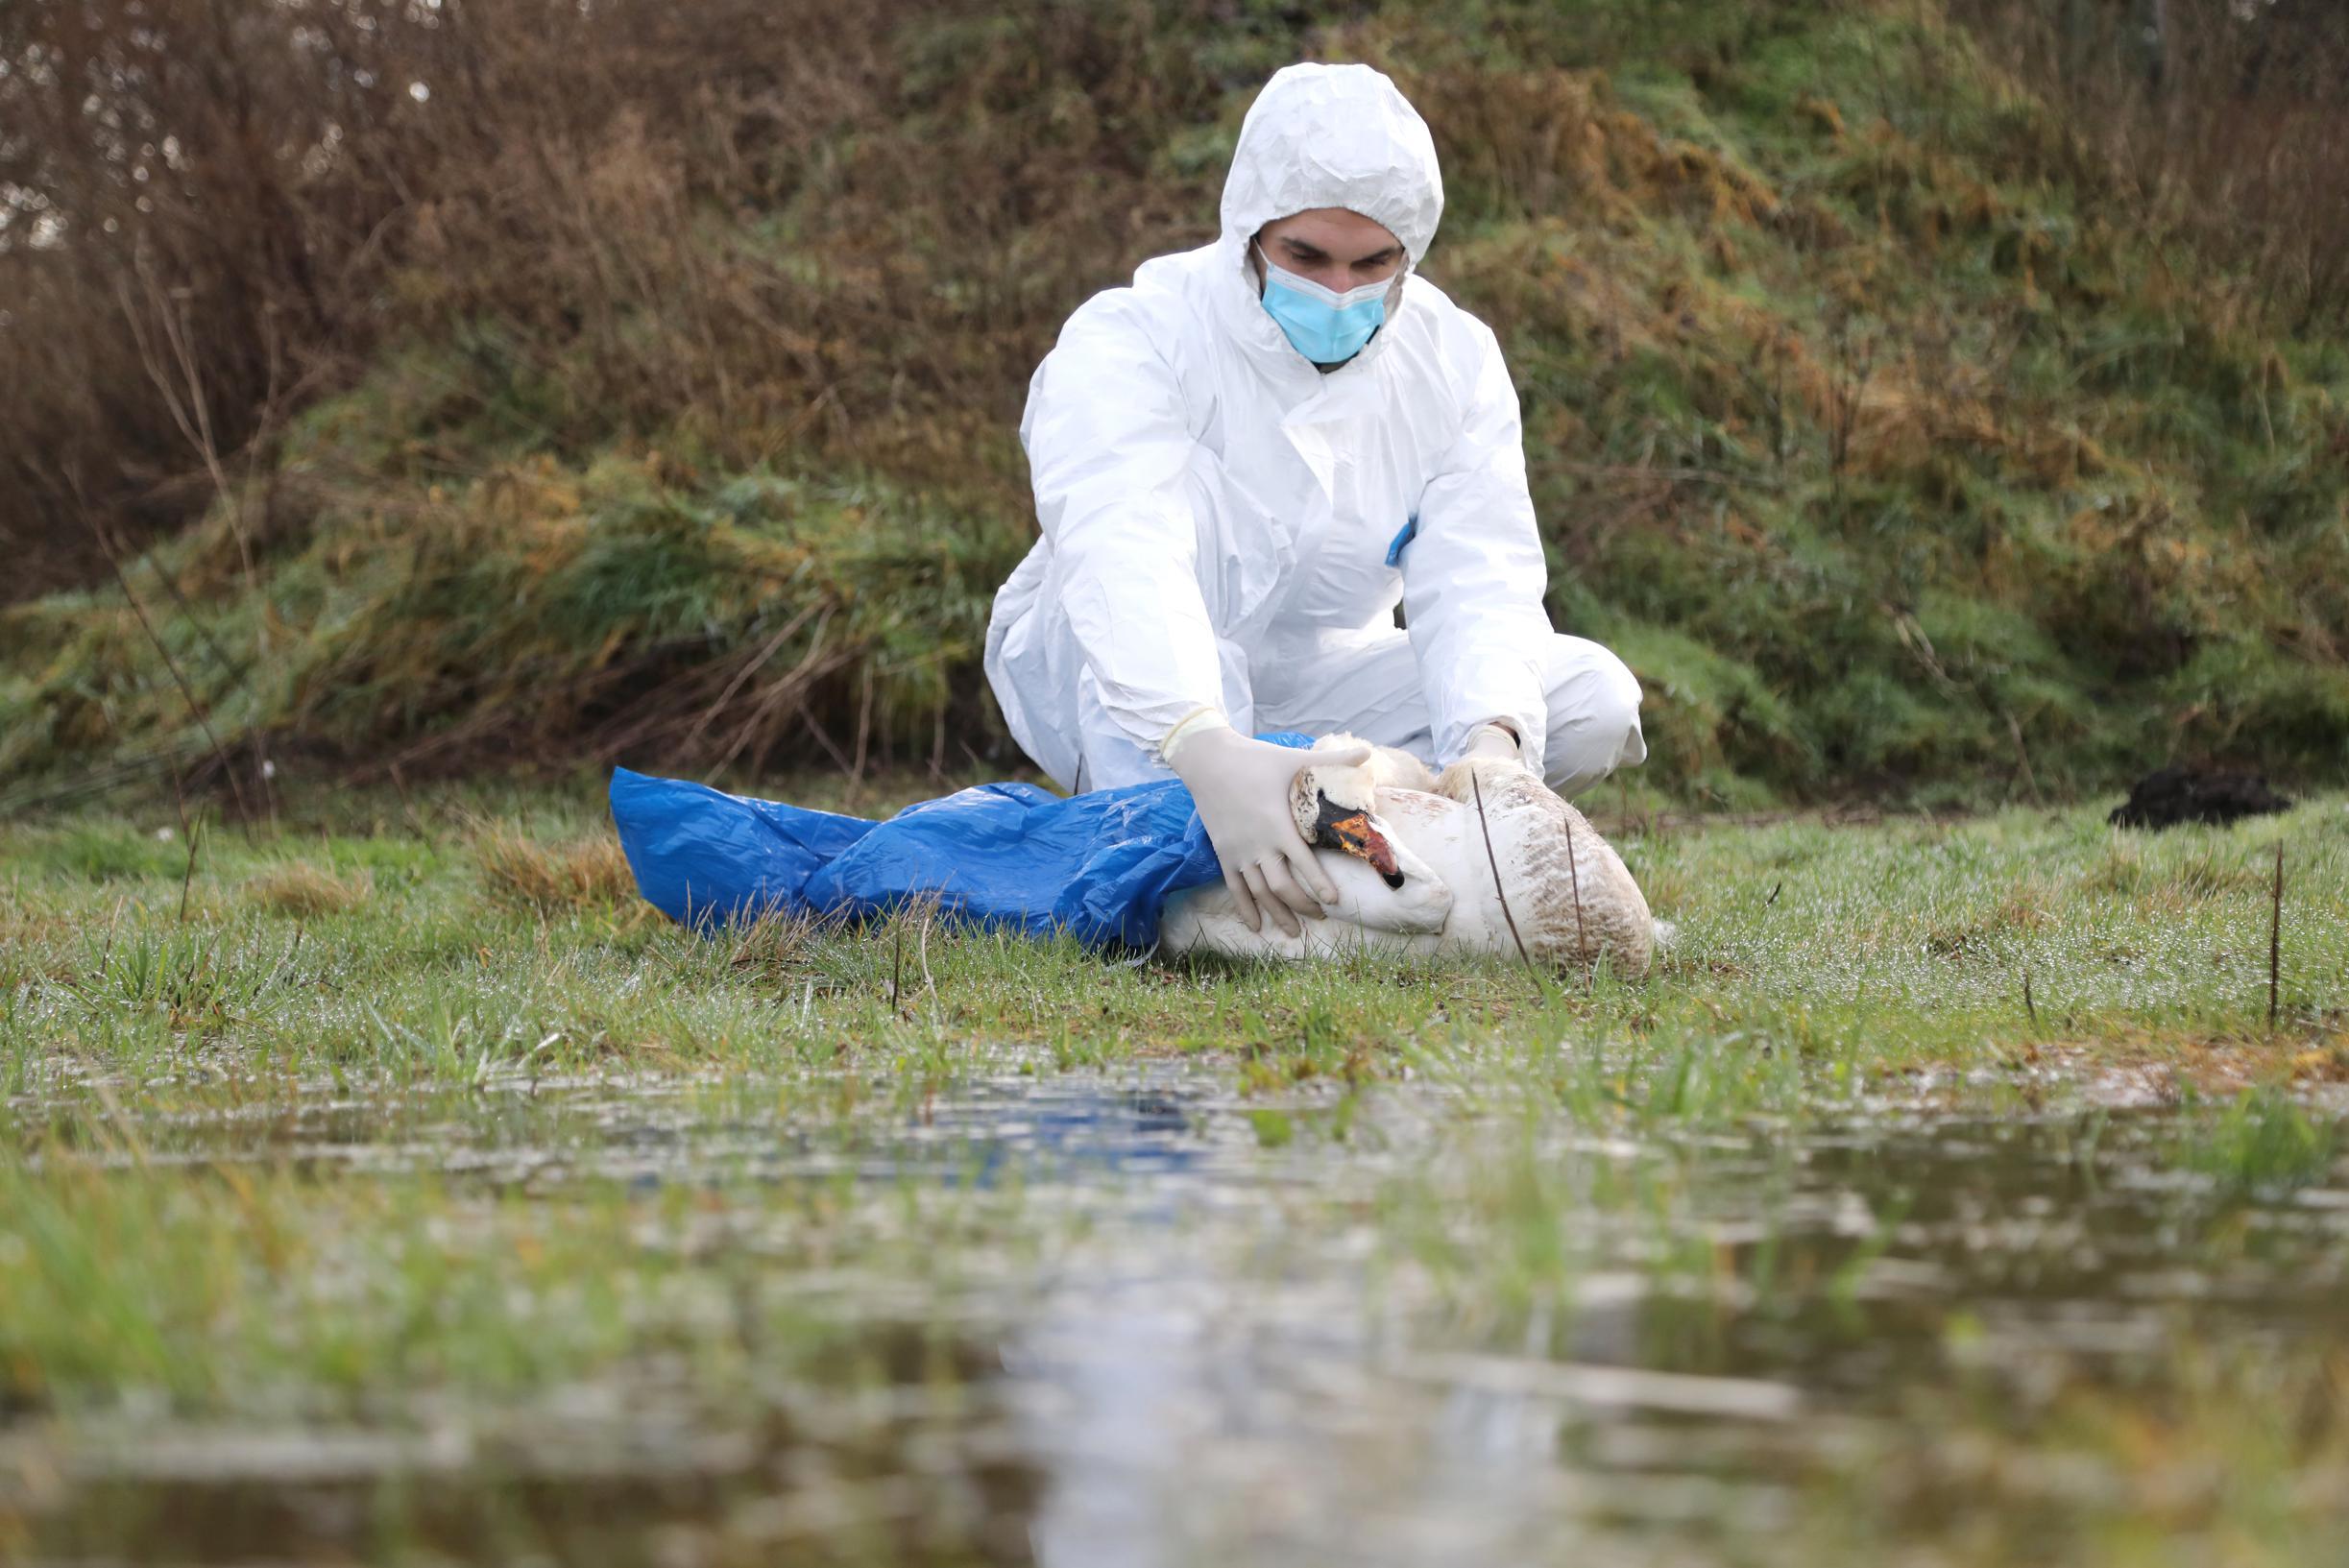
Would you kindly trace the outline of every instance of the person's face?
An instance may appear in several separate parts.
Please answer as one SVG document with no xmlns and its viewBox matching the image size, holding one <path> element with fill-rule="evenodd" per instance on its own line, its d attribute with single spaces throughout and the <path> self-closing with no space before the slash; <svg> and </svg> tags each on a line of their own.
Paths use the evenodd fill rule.
<svg viewBox="0 0 2349 1568">
<path fill-rule="evenodd" d="M 1306 210 L 1267 224 L 1256 235 L 1259 247 L 1274 265 L 1340 293 L 1394 277 L 1404 264 L 1406 252 L 1390 230 L 1372 220 L 1342 207 Z"/>
</svg>

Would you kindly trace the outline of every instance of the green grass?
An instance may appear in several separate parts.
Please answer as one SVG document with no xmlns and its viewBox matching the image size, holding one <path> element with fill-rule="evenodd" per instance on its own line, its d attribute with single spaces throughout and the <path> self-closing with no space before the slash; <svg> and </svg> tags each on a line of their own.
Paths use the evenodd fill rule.
<svg viewBox="0 0 2349 1568">
<path fill-rule="evenodd" d="M 670 927 L 640 903 L 608 831 L 586 801 L 495 791 L 448 793 L 424 810 L 393 797 L 321 798 L 336 827 L 290 817 L 275 829 L 200 825 L 193 863 L 177 821 L 90 815 L 6 829 L 3 1065 L 28 1087 L 63 1063 L 103 1073 L 265 1065 L 272 1073 L 390 1072 L 459 1080 L 523 1069 L 567 1073 L 618 1062 L 777 1070 L 834 1060 L 842 1039 L 914 1061 L 981 1044 L 1033 1047 L 1099 1062 L 1157 1053 L 1261 1054 L 1299 1071 L 1381 1073 L 1365 1043 L 1432 1045 L 1471 1037 L 1622 1044 L 1653 1054 L 1706 1044 L 1845 1076 L 1998 1064 L 2015 1049 L 2120 1043 L 2192 1078 L 2218 1049 L 2255 1061 L 2325 1046 L 2338 1027 L 2349 948 L 2349 865 L 2331 799 L 2227 832 L 2119 833 L 2093 810 L 2020 811 L 1958 824 L 1913 818 L 1861 832 L 1796 819 L 1777 826 L 1619 832 L 1623 853 L 1679 938 L 1649 986 L 1571 978 L 1538 987 L 1507 964 L 1434 969 L 1365 959 L 1301 971 L 1151 964 L 1103 969 L 1078 947 L 931 929 L 914 914 L 876 930 L 818 930 L 783 923 L 706 942 Z M 2286 845 L 2288 882 L 2280 1032 L 2265 1033 L 2269 856 Z M 864 809 L 884 809 L 899 783 L 865 791 Z"/>
<path fill-rule="evenodd" d="M 2349 1256 L 2336 1212 L 2293 1197 L 2341 1187 L 2349 875 L 2337 798 L 2239 829 L 2127 836 L 2082 810 L 1842 829 L 1805 821 L 1615 833 L 1679 942 L 1647 985 L 1488 965 L 1116 965 L 1078 949 L 898 923 L 857 932 L 770 924 L 707 939 L 662 923 L 615 877 L 593 794 L 475 788 L 294 799 L 277 827 L 206 827 L 191 871 L 176 823 L 94 812 L 0 829 L 0 1067 L 12 1106 L 0 1194 L 0 1535 L 58 1555 L 245 1554 L 307 1540 L 318 1555 L 478 1561 L 520 1551 L 637 1562 L 680 1529 L 732 1561 L 777 1530 L 835 1560 L 978 1561 L 1035 1507 L 1035 1469 L 1087 1486 L 1081 1438 L 1045 1436 L 1004 1459 L 1004 1376 L 1090 1398 L 1054 1366 L 1172 1356 L 1182 1387 L 1322 1368 L 1260 1437 L 1331 1541 L 1396 1495 L 1436 1529 L 1462 1503 L 1381 1467 L 1434 1464 L 1439 1399 L 1555 1404 L 1561 1456 L 1489 1460 L 1535 1489 L 1490 1517 L 1674 1542 L 1680 1560 L 1864 1562 L 1911 1547 L 1946 1561 L 2297 1561 L 2349 1468 L 2338 1405 L 2260 1392 L 2331 1386 L 2349 1349 L 2332 1309 Z M 238 1446 L 288 1429 L 391 1446 L 323 1481 L 280 1476 Z M 1200 1290 L 1228 1337 L 1117 1349 L 1129 1300 L 1185 1314 Z M 1163 1169 L 1116 1152 L 1153 1095 L 1199 1144 Z M 2279 842 L 2288 863 L 2280 1022 L 2266 1027 L 2267 866 Z M 1216 1556 L 1250 1530 L 1248 1512 L 1164 1524 L 1174 1561 Z M 1693 1448 L 1668 1406 L 1799 1398 L 1804 1420 L 1720 1411 Z M 627 1435 L 647 1421 L 701 1459 L 656 1483 Z M 1213 1453 L 1176 1444 L 1151 1464 L 1171 1487 L 1216 1486 Z M 1661 1391 L 1590 1392 L 1591 1363 L 1680 1375 Z M 1784 1532 L 1737 1543 L 1735 1495 L 1771 1501 Z M 2168 1556 L 2138 1526 L 2150 1515 L 2222 1546 Z M 1581 1468 L 1609 1479 L 1597 1509 L 1539 1491 Z M 1697 1515 L 1674 1516 L 1656 1486 L 1728 1487 Z M 2103 1344 L 2058 1332 L 2083 1310 L 2118 1315 Z M 172 1433 L 207 1434 L 220 1458 L 191 1473 Z M 867 810 L 926 787 L 891 779 L 860 791 Z"/>
</svg>

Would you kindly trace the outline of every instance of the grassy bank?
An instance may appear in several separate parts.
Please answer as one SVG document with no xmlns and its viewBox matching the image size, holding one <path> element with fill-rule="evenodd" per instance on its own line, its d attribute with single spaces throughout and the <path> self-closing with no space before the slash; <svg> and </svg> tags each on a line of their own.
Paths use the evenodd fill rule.
<svg viewBox="0 0 2349 1568">
<path fill-rule="evenodd" d="M 247 459 L 222 464 L 204 521 L 80 591 L 0 611 L 0 786 L 8 802 L 233 779 L 258 810 L 264 763 L 343 775 L 618 760 L 658 770 L 873 762 L 1014 766 L 976 665 L 989 595 L 1032 537 L 1014 431 L 1026 377 L 1070 308 L 1150 253 L 1204 241 L 1239 118 L 1269 71 L 1298 56 L 1368 60 L 1392 69 L 1435 127 L 1447 174 L 1448 210 L 1427 274 L 1497 328 L 1519 384 L 1558 625 L 1618 645 L 1644 682 L 1656 796 L 1718 806 L 1850 795 L 1929 804 L 2065 801 L 2173 758 L 2240 760 L 2318 786 L 2337 784 L 2349 735 L 2348 352 L 2321 317 L 2277 307 L 2257 277 L 2198 257 L 2065 121 L 1930 5 L 1674 7 L 1671 21 L 1597 1 L 1562 8 L 1384 6 L 1325 20 L 1190 7 L 985 19 L 911 10 L 803 29 L 709 5 L 653 24 L 623 6 L 545 38 L 500 30 L 417 44 L 416 78 L 448 82 L 454 46 L 515 95 L 445 92 L 384 109 L 382 154 L 437 193 L 372 219 L 365 329 L 307 400 L 274 402 Z M 707 112 L 666 111 L 688 66 Z"/>
</svg>

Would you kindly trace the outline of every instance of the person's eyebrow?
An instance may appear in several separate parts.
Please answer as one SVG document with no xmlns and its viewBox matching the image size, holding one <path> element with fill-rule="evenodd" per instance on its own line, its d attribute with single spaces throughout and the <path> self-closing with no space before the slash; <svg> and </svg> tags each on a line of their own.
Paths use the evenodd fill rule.
<svg viewBox="0 0 2349 1568">
<path fill-rule="evenodd" d="M 1399 253 L 1399 246 L 1391 245 L 1379 251 L 1356 259 L 1353 265 L 1363 265 L 1381 264 L 1394 259 Z"/>
</svg>

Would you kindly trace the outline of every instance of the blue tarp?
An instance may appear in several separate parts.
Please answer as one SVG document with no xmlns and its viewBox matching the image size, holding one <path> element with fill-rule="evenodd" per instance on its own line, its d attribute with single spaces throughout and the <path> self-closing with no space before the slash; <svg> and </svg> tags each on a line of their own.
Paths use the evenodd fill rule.
<svg viewBox="0 0 2349 1568">
<path fill-rule="evenodd" d="M 616 769 L 609 789 L 614 820 L 642 895 L 675 920 L 698 926 L 777 912 L 854 919 L 933 897 L 947 913 L 1040 937 L 1065 930 L 1095 946 L 1154 944 L 1162 905 L 1172 894 L 1222 879 L 1187 788 L 1171 780 L 1063 798 L 1029 784 L 990 784 L 913 806 L 882 822 L 725 793 L 702 784 Z M 1263 738 L 1304 746 L 1306 736 L 1282 733 Z"/>
</svg>

